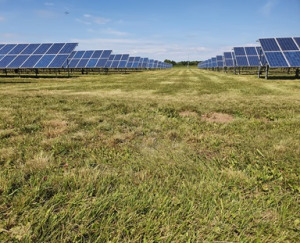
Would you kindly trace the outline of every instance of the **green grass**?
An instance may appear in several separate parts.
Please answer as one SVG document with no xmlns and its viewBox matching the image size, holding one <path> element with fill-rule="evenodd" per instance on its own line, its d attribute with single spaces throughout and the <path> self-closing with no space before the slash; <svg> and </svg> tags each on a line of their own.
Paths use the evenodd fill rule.
<svg viewBox="0 0 300 243">
<path fill-rule="evenodd" d="M 142 242 L 174 241 L 179 242 L 212 241 L 247 242 L 300 242 L 300 236 L 300 183 L 299 179 L 300 137 L 300 80 L 266 80 L 247 75 L 243 76 L 193 69 L 177 68 L 169 70 L 127 74 L 82 76 L 69 79 L 0 78 L 0 242 L 22 241 L 27 242 L 107 242 Z"/>
</svg>

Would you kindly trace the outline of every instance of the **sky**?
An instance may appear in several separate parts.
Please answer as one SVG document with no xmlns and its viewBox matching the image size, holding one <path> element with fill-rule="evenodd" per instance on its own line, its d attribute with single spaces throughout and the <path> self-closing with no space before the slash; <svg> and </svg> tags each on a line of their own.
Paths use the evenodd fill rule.
<svg viewBox="0 0 300 243">
<path fill-rule="evenodd" d="M 79 44 L 76 50 L 97 50 L 110 49 L 115 54 L 127 54 L 161 60 L 169 59 L 177 61 L 190 60 L 204 60 L 221 54 L 225 51 L 229 51 L 236 46 L 256 46 L 258 38 L 269 37 L 291 37 L 300 36 L 300 0 L 165 0 L 33 0 L 0 0 L 0 43 L 29 43 L 52 42 L 78 42 Z"/>
</svg>

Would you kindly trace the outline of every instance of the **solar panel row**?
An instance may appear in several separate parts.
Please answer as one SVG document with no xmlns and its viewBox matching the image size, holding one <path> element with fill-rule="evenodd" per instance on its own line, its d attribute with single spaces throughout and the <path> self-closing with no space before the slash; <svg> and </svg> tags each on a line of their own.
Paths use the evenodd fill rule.
<svg viewBox="0 0 300 243">
<path fill-rule="evenodd" d="M 199 68 L 229 67 L 255 67 L 268 66 L 272 68 L 284 67 L 293 67 L 297 68 L 300 67 L 300 37 L 290 37 L 286 38 L 272 38 L 258 39 L 261 46 L 253 47 L 234 47 L 232 52 L 224 52 L 221 60 L 221 56 L 217 56 L 217 66 L 215 63 L 215 58 L 212 58 L 198 64 Z"/>
<path fill-rule="evenodd" d="M 64 67 L 64 64 L 73 50 L 75 49 L 78 44 L 76 43 L 54 43 L 50 44 L 46 43 L 47 44 L 0 44 L 0 68 L 60 68 Z"/>
<path fill-rule="evenodd" d="M 297 37 L 293 38 L 271 38 L 259 39 L 260 45 L 261 43 L 262 50 L 265 56 L 269 66 L 274 68 L 279 67 L 300 67 L 300 37 Z"/>
<path fill-rule="evenodd" d="M 173 65 L 162 62 L 139 57 L 131 57 L 127 54 L 117 54 L 119 55 L 112 54 L 112 50 L 99 50 L 77 51 L 73 51 L 79 43 L 42 43 L 38 44 L 0 44 L 0 69 L 25 69 L 36 68 L 34 69 L 43 68 L 90 68 L 171 68 Z"/>
</svg>

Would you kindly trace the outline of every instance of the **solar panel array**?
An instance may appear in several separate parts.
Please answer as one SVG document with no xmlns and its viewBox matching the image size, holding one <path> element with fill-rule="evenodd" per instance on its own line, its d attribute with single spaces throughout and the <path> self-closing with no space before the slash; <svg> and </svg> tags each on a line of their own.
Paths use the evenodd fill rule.
<svg viewBox="0 0 300 243">
<path fill-rule="evenodd" d="M 69 68 L 101 68 L 105 67 L 105 65 L 112 52 L 112 50 L 96 50 L 92 51 L 73 51 L 68 60 Z"/>
<path fill-rule="evenodd" d="M 258 39 L 261 46 L 251 47 L 234 47 L 232 52 L 224 52 L 222 58 L 223 64 L 221 60 L 221 56 L 217 56 L 217 62 L 214 57 L 198 64 L 198 68 L 219 68 L 226 67 L 224 68 L 237 67 L 257 67 L 268 66 L 272 68 L 300 68 L 300 37 L 289 37 L 287 38 L 272 38 Z"/>
<path fill-rule="evenodd" d="M 234 67 L 235 65 L 234 57 L 234 53 L 232 52 L 224 52 L 223 58 L 224 62 L 224 67 Z"/>
<path fill-rule="evenodd" d="M 260 45 L 261 43 L 262 50 L 270 67 L 300 67 L 300 37 L 296 37 L 294 38 L 273 38 L 259 39 Z"/>
<path fill-rule="evenodd" d="M 73 51 L 78 45 L 78 43 L 41 43 L 39 44 L 0 44 L 0 69 L 49 69 L 51 68 L 56 69 L 65 68 L 78 69 L 97 68 L 120 69 L 134 69 L 159 68 L 161 69 L 172 68 L 172 65 L 155 60 L 151 60 L 151 63 L 148 58 L 134 57 L 130 57 L 129 54 L 112 54 L 112 50 L 99 50 Z"/>
<path fill-rule="evenodd" d="M 63 68 L 66 61 L 72 52 L 78 44 L 76 43 L 46 43 L 42 44 L 0 44 L 0 69 L 32 68 Z"/>
</svg>

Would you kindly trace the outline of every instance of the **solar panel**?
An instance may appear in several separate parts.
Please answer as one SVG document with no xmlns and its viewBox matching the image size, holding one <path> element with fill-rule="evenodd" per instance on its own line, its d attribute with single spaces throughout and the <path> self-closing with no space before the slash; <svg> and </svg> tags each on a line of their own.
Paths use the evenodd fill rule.
<svg viewBox="0 0 300 243">
<path fill-rule="evenodd" d="M 8 68 L 17 68 L 21 66 L 29 57 L 29 55 L 20 55 L 16 57 L 8 66 Z"/>
<path fill-rule="evenodd" d="M 147 68 L 148 62 L 149 62 L 149 58 L 145 58 L 143 59 L 142 68 Z"/>
<path fill-rule="evenodd" d="M 20 44 L 18 45 L 9 52 L 9 54 L 13 55 L 14 54 L 19 54 L 29 45 L 27 44 Z"/>
<path fill-rule="evenodd" d="M 33 52 L 41 45 L 39 44 L 29 44 L 23 51 L 21 54 L 33 54 Z"/>
<path fill-rule="evenodd" d="M 296 51 L 298 52 L 284 52 L 284 54 L 290 65 L 290 67 L 300 67 L 300 51 Z"/>
<path fill-rule="evenodd" d="M 300 37 L 295 37 L 294 39 L 297 44 L 300 50 Z"/>
<path fill-rule="evenodd" d="M 275 39 L 273 38 L 269 38 L 265 39 L 260 39 L 260 43 L 262 48 L 263 48 L 264 51 L 280 51 L 280 49 Z"/>
<path fill-rule="evenodd" d="M 261 44 L 262 50 L 266 58 L 266 61 L 268 65 L 272 68 L 287 67 L 300 67 L 300 37 L 288 37 L 284 38 L 276 38 L 258 39 Z"/>
<path fill-rule="evenodd" d="M 140 57 L 135 57 L 132 67 L 133 68 L 138 68 L 139 64 L 139 63 L 141 59 Z"/>
<path fill-rule="evenodd" d="M 219 55 L 217 57 L 216 55 L 217 63 L 217 67 L 223 67 L 224 66 L 223 61 L 223 56 Z"/>
<path fill-rule="evenodd" d="M 135 57 L 129 57 L 128 61 L 126 65 L 126 68 L 132 68 Z"/>
<path fill-rule="evenodd" d="M 265 54 L 267 59 L 270 66 L 271 67 L 289 67 L 289 66 L 282 52 L 266 52 Z"/>
<path fill-rule="evenodd" d="M 109 57 L 112 51 L 110 50 L 90 50 L 86 51 L 76 51 L 72 52 L 68 59 L 69 67 L 72 68 L 102 68 L 106 67 L 106 64 Z"/>
<path fill-rule="evenodd" d="M 292 38 L 277 38 L 278 43 L 281 48 L 282 51 L 288 51 L 295 50 L 299 50 L 298 46 L 296 44 Z"/>
<path fill-rule="evenodd" d="M 234 54 L 237 68 L 238 67 L 257 67 L 261 65 L 260 58 L 260 48 L 258 47 L 234 47 Z"/>
<path fill-rule="evenodd" d="M 13 69 L 22 68 L 62 68 L 67 59 L 71 53 L 78 44 L 76 43 L 45 43 L 43 44 L 0 44 L 1 49 L 0 50 L 1 59 L 0 60 L 0 68 L 15 68 Z"/>
<path fill-rule="evenodd" d="M 129 55 L 128 54 L 124 54 L 123 56 L 122 54 L 121 60 L 119 62 L 118 68 L 126 68 L 127 63 L 129 58 Z"/>
<path fill-rule="evenodd" d="M 5 56 L 1 59 L 0 64 L 0 68 L 6 68 L 16 57 L 16 55 L 13 55 L 9 56 Z"/>
<path fill-rule="evenodd" d="M 3 46 L 1 50 L 0 49 L 0 54 L 4 54 L 5 55 L 9 53 L 16 45 L 17 44 L 8 44 L 4 46 Z"/>
<path fill-rule="evenodd" d="M 224 52 L 224 66 L 229 67 L 234 67 L 234 63 L 233 54 L 232 52 Z"/>
<path fill-rule="evenodd" d="M 51 45 L 52 44 L 44 44 L 40 45 L 38 49 L 33 53 L 35 54 L 46 54 L 46 52 L 50 49 Z"/>
</svg>

